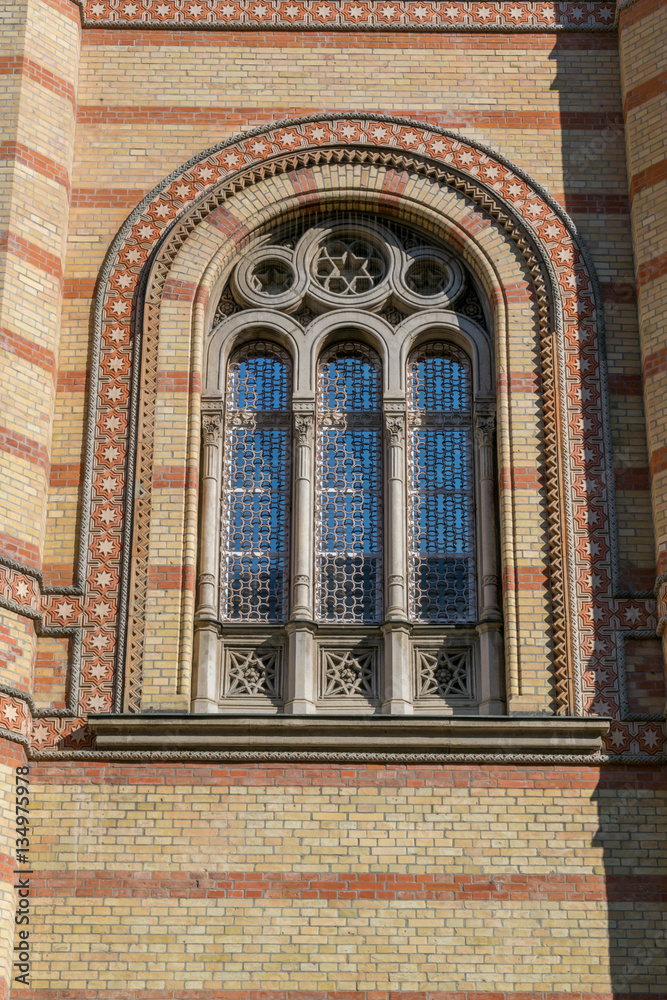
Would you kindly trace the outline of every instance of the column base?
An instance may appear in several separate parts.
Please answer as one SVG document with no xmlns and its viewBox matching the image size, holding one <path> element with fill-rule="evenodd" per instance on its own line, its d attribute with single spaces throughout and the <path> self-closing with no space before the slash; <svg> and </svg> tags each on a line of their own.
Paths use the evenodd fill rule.
<svg viewBox="0 0 667 1000">
<path fill-rule="evenodd" d="M 315 700 L 316 695 L 315 670 L 314 628 L 311 623 L 291 621 L 286 627 L 288 642 L 286 694 L 283 713 L 293 715 L 312 714 L 316 711 Z"/>
<path fill-rule="evenodd" d="M 192 708 L 193 712 L 202 712 L 210 714 L 218 711 L 217 699 L 219 692 L 218 662 L 219 654 L 219 636 L 217 626 L 212 623 L 202 623 L 196 623 L 194 641 L 193 688 Z"/>
<path fill-rule="evenodd" d="M 505 704 L 503 700 L 490 701 L 481 702 L 478 709 L 479 715 L 497 716 L 501 716 L 506 714 Z"/>
<path fill-rule="evenodd" d="M 411 701 L 408 701 L 404 699 L 396 698 L 394 699 L 389 699 L 383 703 L 381 711 L 383 715 L 410 715 L 414 714 L 414 707 Z"/>
<path fill-rule="evenodd" d="M 293 700 L 286 702 L 283 709 L 284 714 L 298 715 L 313 714 L 316 712 L 315 704 L 311 701 L 304 699 L 293 699 Z"/>
<path fill-rule="evenodd" d="M 501 622 L 489 621 L 480 623 L 477 627 L 480 649 L 480 695 L 478 711 L 480 715 L 504 715 L 506 711 L 503 660 L 503 647 L 502 626 Z"/>
<path fill-rule="evenodd" d="M 219 710 L 218 704 L 212 700 L 204 698 L 195 698 L 192 703 L 192 712 L 195 714 L 216 714 Z"/>
<path fill-rule="evenodd" d="M 413 715 L 412 689 L 410 665 L 410 628 L 404 623 L 387 623 L 381 627 L 384 634 L 384 697 L 381 711 L 383 715 Z"/>
</svg>

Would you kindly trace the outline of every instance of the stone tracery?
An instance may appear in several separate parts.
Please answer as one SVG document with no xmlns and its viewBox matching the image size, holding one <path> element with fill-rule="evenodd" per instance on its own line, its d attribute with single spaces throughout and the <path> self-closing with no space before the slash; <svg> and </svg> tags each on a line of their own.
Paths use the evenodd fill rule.
<svg viewBox="0 0 667 1000">
<path fill-rule="evenodd" d="M 469 296 L 475 288 L 460 261 L 426 235 L 357 211 L 297 221 L 297 229 L 279 227 L 261 235 L 233 265 L 227 283 L 237 307 L 230 313 L 216 308 L 204 378 L 207 420 L 212 407 L 224 409 L 226 453 L 219 482 L 205 474 L 207 497 L 210 482 L 216 499 L 205 504 L 201 528 L 200 609 L 196 613 L 196 675 L 208 675 L 193 694 L 197 710 L 215 711 L 215 701 L 199 691 L 221 690 L 220 711 L 237 707 L 223 692 L 234 691 L 225 672 L 231 669 L 224 643 L 240 641 L 231 628 L 242 630 L 245 642 L 254 642 L 254 622 L 279 626 L 273 641 L 284 650 L 286 687 L 296 672 L 302 679 L 314 673 L 319 654 L 330 665 L 340 658 L 348 672 L 358 660 L 345 646 L 349 626 L 382 627 L 386 645 L 394 643 L 396 628 L 389 623 L 463 625 L 472 630 L 468 653 L 476 649 L 475 622 L 477 571 L 473 525 L 472 372 L 464 351 L 440 341 L 420 346 L 416 364 L 429 369 L 427 400 L 414 395 L 409 449 L 405 443 L 406 401 L 396 386 L 404 381 L 403 347 L 414 339 L 411 316 L 439 325 L 467 288 Z M 362 694 L 371 709 L 386 711 L 387 670 L 405 677 L 397 686 L 417 690 L 411 677 L 410 644 L 381 657 L 378 645 L 361 673 L 374 676 L 361 685 L 323 679 L 308 708 L 346 710 Z M 282 313 L 293 316 L 296 346 L 289 348 L 301 379 L 298 400 L 285 399 L 280 415 L 271 372 L 261 367 L 270 355 L 281 356 L 286 371 L 290 364 L 282 349 L 271 344 L 269 326 Z M 285 434 L 284 423 L 291 405 L 294 419 L 294 487 L 303 497 L 293 518 L 286 497 L 279 508 L 271 504 L 259 480 L 277 482 L 276 441 L 266 450 L 266 434 Z M 408 491 L 404 462 L 413 463 L 421 455 L 420 480 L 437 478 L 440 458 L 450 471 L 440 488 Z M 465 656 L 468 673 L 501 671 L 482 642 L 482 656 Z M 430 708 L 458 707 L 459 688 L 432 688 Z M 223 367 L 217 351 L 240 337 L 244 345 L 229 356 L 225 404 L 222 399 Z M 297 567 L 292 608 L 288 609 L 284 584 L 291 561 Z M 299 631 L 283 630 L 287 620 L 310 623 L 296 654 Z M 389 304 L 396 314 L 393 331 L 371 318 L 380 311 L 386 318 Z M 220 590 L 218 624 L 211 619 L 210 587 Z M 268 562 L 269 534 L 282 553 L 273 571 Z M 495 532 L 492 494 L 479 505 Z M 314 366 L 321 337 L 336 337 Z M 466 686 L 465 709 L 476 707 L 471 680 Z M 266 692 L 258 690 L 254 708 L 268 710 Z M 290 278 L 268 288 L 277 266 Z M 219 578 L 210 551 L 222 545 Z M 408 511 L 414 552 L 405 552 Z M 458 486 L 461 460 L 466 464 L 464 494 Z M 425 593 L 410 605 L 405 596 L 418 587 Z M 384 361 L 363 339 L 380 344 Z M 486 566 L 486 578 L 495 580 L 496 566 Z M 281 709 L 281 692 L 270 703 Z M 286 549 L 290 521 L 294 538 Z M 423 451 L 427 438 L 435 447 Z M 360 341 L 358 323 L 366 329 Z"/>
</svg>

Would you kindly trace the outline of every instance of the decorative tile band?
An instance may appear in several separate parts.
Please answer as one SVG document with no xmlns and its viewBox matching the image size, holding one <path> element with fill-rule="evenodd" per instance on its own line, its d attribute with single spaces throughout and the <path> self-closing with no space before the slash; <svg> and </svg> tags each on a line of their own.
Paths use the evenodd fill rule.
<svg viewBox="0 0 667 1000">
<path fill-rule="evenodd" d="M 325 30 L 426 31 L 608 31 L 614 28 L 615 6 L 614 2 L 527 2 L 523 0 L 504 0 L 487 2 L 416 0 L 193 0 L 80 0 L 84 27 L 127 27 L 225 29 Z"/>
<path fill-rule="evenodd" d="M 255 767 L 261 765 L 277 769 L 269 781 L 274 786 L 285 780 L 285 768 L 310 769 L 296 780 L 290 772 L 287 784 L 316 784 L 311 768 L 317 765 L 329 765 L 322 780 L 328 784 L 350 784 L 350 778 L 331 773 L 339 765 L 363 766 L 381 764 L 385 767 L 399 766 L 404 777 L 406 765 L 430 768 L 439 785 L 444 775 L 455 776 L 456 772 L 441 766 L 456 764 L 483 769 L 483 781 L 489 782 L 488 766 L 511 767 L 503 775 L 504 782 L 520 767 L 546 766 L 545 779 L 560 786 L 569 780 L 569 770 L 573 767 L 578 790 L 587 775 L 595 775 L 594 781 L 602 780 L 601 773 L 594 770 L 606 766 L 623 768 L 623 781 L 628 781 L 626 768 L 635 764 L 648 770 L 639 777 L 649 782 L 658 774 L 664 788 L 663 765 L 667 764 L 667 754 L 630 752 L 617 754 L 462 753 L 447 753 L 414 754 L 295 751 L 164 751 L 154 750 L 118 751 L 33 749 L 28 754 L 32 760 L 58 769 L 52 776 L 54 781 L 80 784 L 86 763 L 92 766 L 85 773 L 86 779 L 95 782 L 109 781 L 109 768 L 118 768 L 112 779 L 114 783 L 127 783 L 128 777 L 134 782 L 148 783 L 157 779 L 162 783 L 165 778 L 162 768 L 173 764 L 178 770 L 178 785 L 190 780 L 220 786 L 220 767 L 240 764 Z M 215 777 L 210 780 L 203 779 L 199 769 L 202 765 L 215 766 Z M 77 764 L 68 777 L 64 765 L 71 761 Z M 125 767 L 134 764 L 142 765 L 141 770 Z M 388 783 L 385 773 L 377 780 Z"/>
</svg>

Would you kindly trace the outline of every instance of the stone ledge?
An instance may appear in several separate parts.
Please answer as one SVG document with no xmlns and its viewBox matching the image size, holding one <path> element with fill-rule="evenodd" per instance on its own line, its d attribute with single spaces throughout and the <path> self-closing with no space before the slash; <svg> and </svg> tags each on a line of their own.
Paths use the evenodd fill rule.
<svg viewBox="0 0 667 1000">
<path fill-rule="evenodd" d="M 354 717 L 341 715 L 317 716 L 126 714 L 90 716 L 87 723 L 97 738 L 97 750 L 240 750 L 365 751 L 401 753 L 428 752 L 439 753 L 456 752 L 532 752 L 562 754 L 595 754 L 601 751 L 603 737 L 609 729 L 610 719 L 599 718 L 563 717 L 379 716 Z"/>
</svg>

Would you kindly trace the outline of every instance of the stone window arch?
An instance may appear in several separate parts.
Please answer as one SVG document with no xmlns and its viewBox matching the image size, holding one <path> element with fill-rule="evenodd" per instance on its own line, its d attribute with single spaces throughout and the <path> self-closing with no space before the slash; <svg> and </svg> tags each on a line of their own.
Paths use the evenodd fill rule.
<svg viewBox="0 0 667 1000">
<path fill-rule="evenodd" d="M 455 255 L 418 231 L 375 219 L 339 217 L 307 223 L 296 236 L 277 229 L 256 239 L 229 271 L 207 346 L 203 411 L 202 506 L 195 659 L 199 685 L 193 708 L 206 712 L 353 713 L 498 713 L 504 711 L 502 672 L 502 625 L 499 607 L 496 550 L 493 369 L 491 342 L 474 278 Z"/>
</svg>

